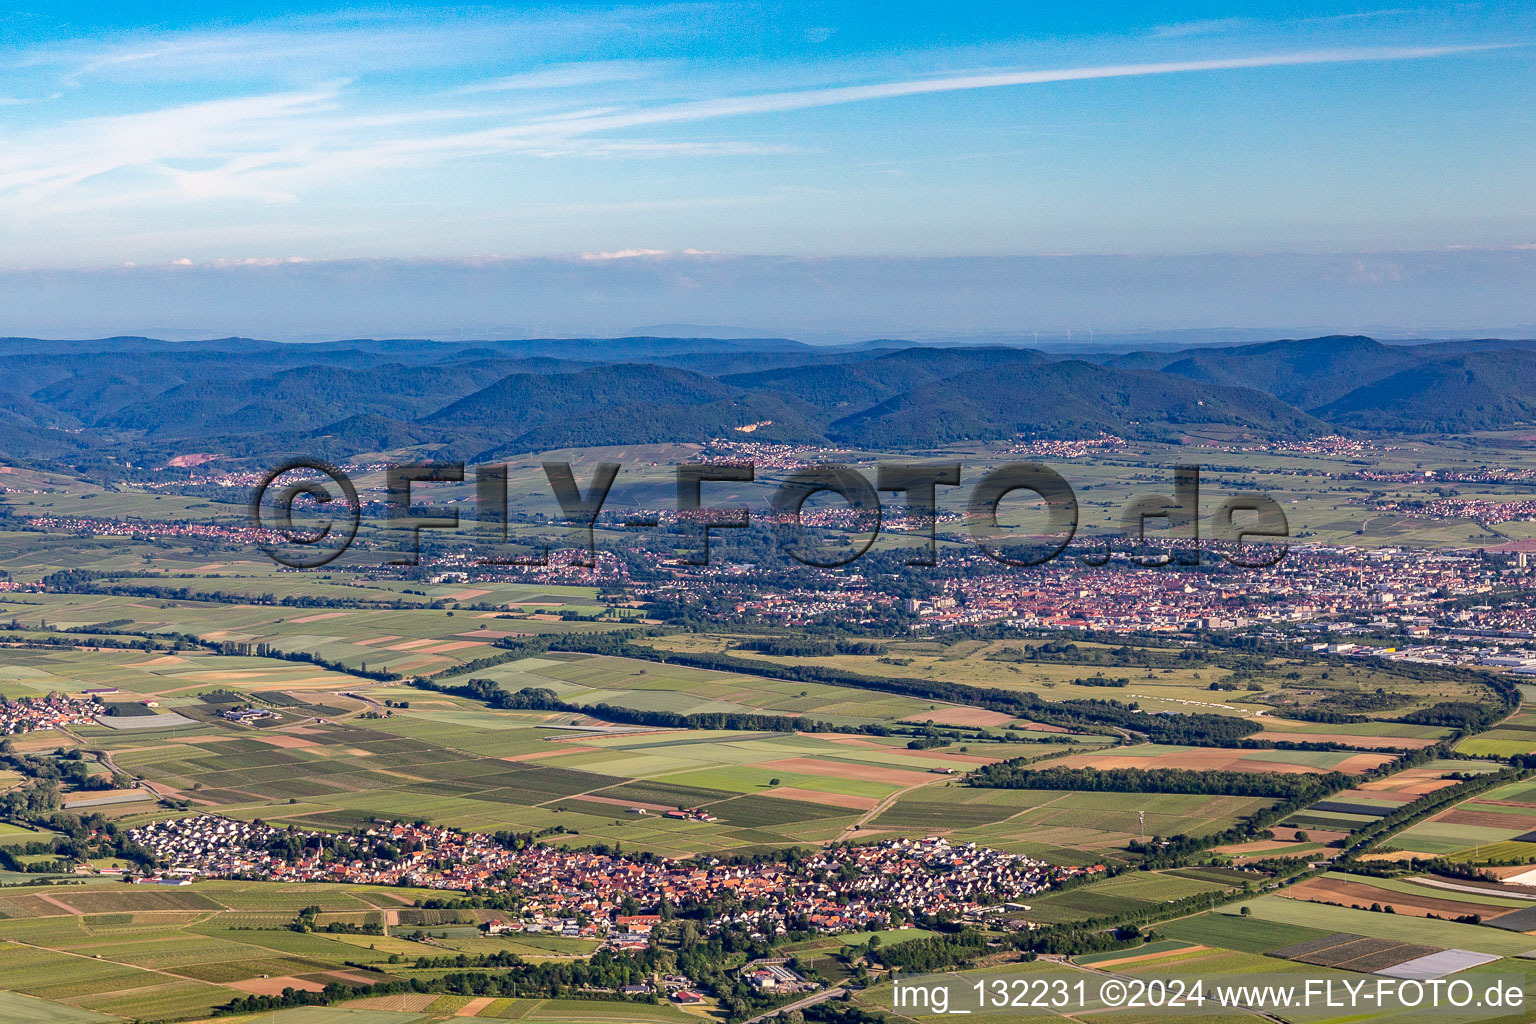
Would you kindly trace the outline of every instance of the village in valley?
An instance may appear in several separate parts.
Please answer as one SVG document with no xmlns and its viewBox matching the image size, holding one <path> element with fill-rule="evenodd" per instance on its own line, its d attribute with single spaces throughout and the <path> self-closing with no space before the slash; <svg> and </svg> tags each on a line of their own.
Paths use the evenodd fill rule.
<svg viewBox="0 0 1536 1024">
<path fill-rule="evenodd" d="M 1008 904 L 1066 879 L 1103 873 L 1104 866 L 1060 867 L 968 843 L 952 846 L 942 837 L 888 840 L 859 845 L 839 845 L 786 862 L 723 863 L 713 857 L 682 864 L 659 858 L 631 859 L 621 854 L 499 841 L 492 836 L 423 825 L 383 824 L 343 837 L 346 843 L 377 855 L 337 856 L 324 835 L 206 815 L 130 829 L 127 838 L 151 851 L 163 870 L 133 880 L 148 884 L 187 884 L 198 879 L 242 879 L 281 882 L 331 882 L 457 890 L 475 895 L 506 893 L 517 897 L 519 916 L 486 924 L 492 934 L 547 931 L 577 937 L 596 937 L 615 950 L 645 948 L 660 909 L 720 905 L 722 911 L 701 921 L 708 931 L 743 930 L 755 940 L 786 936 L 790 930 L 833 933 L 903 928 L 922 918 L 977 919 L 1005 912 Z M 637 905 L 649 913 L 628 912 Z"/>
</svg>

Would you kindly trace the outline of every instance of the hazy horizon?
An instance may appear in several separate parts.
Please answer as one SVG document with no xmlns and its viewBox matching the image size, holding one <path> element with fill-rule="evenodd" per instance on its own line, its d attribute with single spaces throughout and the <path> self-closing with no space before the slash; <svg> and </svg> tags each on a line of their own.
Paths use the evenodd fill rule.
<svg viewBox="0 0 1536 1024">
<path fill-rule="evenodd" d="M 70 339 L 136 335 L 183 338 L 240 336 L 289 341 L 391 336 L 454 339 L 628 336 L 666 325 L 721 327 L 725 332 L 826 342 L 892 337 L 924 340 L 1043 336 L 1081 342 L 1092 337 L 1190 331 L 1240 332 L 1250 339 L 1347 334 L 1411 338 L 1534 334 L 1529 296 L 1536 293 L 1536 249 L 1335 255 L 1261 254 L 879 258 L 742 256 L 658 253 L 552 258 L 405 260 L 265 261 L 84 270 L 0 271 L 0 334 Z"/>
<path fill-rule="evenodd" d="M 1529 323 L 1536 282 L 1536 200 L 1527 171 L 1536 155 L 1536 10 L 1501 4 L 1373 11 L 1333 2 L 1060 9 L 895 5 L 875 17 L 855 3 L 608 5 L 573 3 L 544 8 L 334 7 L 293 0 L 207 15 L 104 6 L 0 15 L 14 58 L 0 73 L 0 333 L 67 337 L 162 330 L 275 337 L 608 335 L 655 323 L 712 324 L 813 338 L 1151 331 L 1214 327 L 1304 332 L 1508 331 Z"/>
</svg>

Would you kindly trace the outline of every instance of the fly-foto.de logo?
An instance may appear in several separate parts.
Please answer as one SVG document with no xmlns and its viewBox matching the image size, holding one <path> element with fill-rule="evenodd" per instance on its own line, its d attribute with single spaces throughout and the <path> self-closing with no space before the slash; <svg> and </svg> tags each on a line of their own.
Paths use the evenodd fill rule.
<svg viewBox="0 0 1536 1024">
<path fill-rule="evenodd" d="M 989 468 L 964 483 L 960 518 L 971 543 L 990 559 L 1007 566 L 1036 566 L 1070 554 L 1079 565 L 1102 566 L 1119 550 L 1136 566 L 1198 565 L 1203 550 L 1241 568 L 1267 568 L 1285 557 L 1290 527 L 1281 505 L 1266 495 L 1249 492 L 1220 496 L 1203 519 L 1199 465 L 1176 465 L 1170 492 L 1135 495 L 1119 509 L 1118 532 L 1079 541 L 1080 506 L 1072 485 L 1054 469 L 1038 462 L 1013 462 Z M 347 471 L 322 460 L 298 457 L 273 468 L 257 483 L 249 502 L 249 516 L 261 549 L 282 566 L 314 569 L 336 560 L 355 543 L 366 506 L 383 529 L 386 565 L 419 565 L 423 531 L 459 531 L 467 542 L 486 546 L 482 565 L 547 565 L 548 547 L 514 556 L 494 553 L 517 539 L 509 511 L 507 464 L 403 463 L 385 467 L 382 493 L 365 504 Z M 774 531 L 779 550 L 799 563 L 820 569 L 852 565 L 872 547 L 884 526 L 881 493 L 899 494 L 905 510 L 904 531 L 921 542 L 906 564 L 917 567 L 938 565 L 940 489 L 962 487 L 965 474 L 960 462 L 879 461 L 871 473 L 843 464 L 810 465 L 778 474 L 757 518 Z M 730 495 L 744 485 L 760 483 L 754 462 L 675 465 L 675 500 L 667 526 L 680 565 L 708 566 L 712 531 L 751 529 L 755 515 L 748 504 L 706 505 L 707 489 Z M 597 462 L 584 486 L 569 462 L 543 462 L 541 468 L 581 564 L 594 566 L 599 518 L 624 467 L 617 462 Z M 473 484 L 472 517 L 455 508 L 418 505 L 419 484 Z M 810 524 L 806 504 L 821 494 L 842 506 L 835 529 Z M 1004 526 L 999 508 L 1010 497 L 1021 497 L 1031 505 L 1030 527 Z M 662 530 L 662 516 L 653 513 L 622 516 L 611 526 L 627 530 Z M 294 523 L 300 508 L 306 525 Z"/>
</svg>

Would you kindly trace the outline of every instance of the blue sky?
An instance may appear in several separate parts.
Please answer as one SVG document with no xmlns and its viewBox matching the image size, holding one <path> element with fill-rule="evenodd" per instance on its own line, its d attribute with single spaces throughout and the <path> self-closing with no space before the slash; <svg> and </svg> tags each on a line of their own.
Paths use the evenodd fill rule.
<svg viewBox="0 0 1536 1024">
<path fill-rule="evenodd" d="M 0 252 L 0 314 L 16 331 L 44 321 L 14 304 L 30 274 L 115 269 L 430 260 L 472 268 L 494 260 L 552 260 L 591 275 L 547 295 L 579 332 L 581 295 L 607 287 L 596 264 L 646 259 L 684 276 L 697 261 L 763 257 L 830 260 L 856 289 L 863 260 L 1231 254 L 1249 260 L 1284 254 L 1345 260 L 1399 254 L 1524 253 L 1536 242 L 1536 8 L 1518 2 L 1394 7 L 1366 4 L 691 4 L 482 7 L 229 4 L 214 21 L 200 5 L 30 4 L 0 13 Z M 1454 319 L 1507 324 L 1509 301 L 1533 280 L 1518 256 L 1485 309 L 1404 309 L 1403 322 Z M 999 304 L 995 329 L 1057 328 L 1079 316 L 1068 309 L 1032 325 Z M 1335 322 L 1352 310 L 1319 302 L 1291 322 Z M 732 313 L 723 295 L 713 306 L 677 302 L 675 318 Z M 517 313 L 486 305 L 480 323 L 516 333 Z M 1190 311 L 1236 324 L 1242 309 Z M 1210 278 L 1187 280 L 1191 297 L 1220 287 Z M 1135 327 L 1134 308 L 1105 317 Z M 475 302 L 467 269 L 460 301 Z"/>
</svg>

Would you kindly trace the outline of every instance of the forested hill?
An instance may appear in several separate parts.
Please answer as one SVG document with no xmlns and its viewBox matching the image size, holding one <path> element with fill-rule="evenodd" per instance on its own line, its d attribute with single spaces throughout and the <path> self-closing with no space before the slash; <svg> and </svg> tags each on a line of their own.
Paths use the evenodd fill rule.
<svg viewBox="0 0 1536 1024">
<path fill-rule="evenodd" d="M 1416 432 L 1453 432 L 1522 426 L 1536 422 L 1536 341 L 1491 339 L 1396 346 L 1357 336 L 1335 336 L 1315 339 L 1167 352 L 1142 352 L 1102 357 L 1103 364 L 1116 368 L 1153 370 L 1212 384 L 1236 385 L 1260 390 L 1339 427 L 1371 431 Z"/>
<path fill-rule="evenodd" d="M 1490 429 L 1536 422 L 1536 352 L 1509 350 L 1476 352 L 1414 366 L 1361 387 L 1318 409 L 1321 415 L 1346 426 L 1414 432 L 1444 432 Z"/>
<path fill-rule="evenodd" d="M 257 459 L 298 450 L 342 458 L 412 446 L 423 453 L 467 459 L 567 447 L 731 438 L 853 446 L 884 451 L 929 449 L 960 441 L 1111 435 L 1173 440 L 1186 428 L 1214 426 L 1268 440 L 1340 431 L 1451 432 L 1536 424 L 1536 342 L 1489 340 L 1402 346 L 1351 335 L 1259 344 L 1067 357 L 1009 346 L 921 346 L 890 340 L 850 346 L 812 346 L 789 340 L 681 338 L 555 339 L 445 343 L 415 340 L 363 340 L 293 345 L 238 338 L 181 343 L 131 337 L 68 342 L 0 338 L 0 453 L 8 460 L 163 463 L 180 453 L 214 451 Z"/>
<path fill-rule="evenodd" d="M 1202 384 L 1154 371 L 1127 371 L 1073 361 L 1015 364 L 964 373 L 924 385 L 829 425 L 831 438 L 865 447 L 925 447 L 954 441 L 1006 437 L 1039 433 L 1055 437 L 1095 436 L 1100 433 L 1141 437 L 1176 436 L 1184 425 L 1222 424 L 1245 427 L 1265 437 L 1293 437 L 1328 432 L 1328 425 L 1266 394 L 1245 388 Z"/>
</svg>

